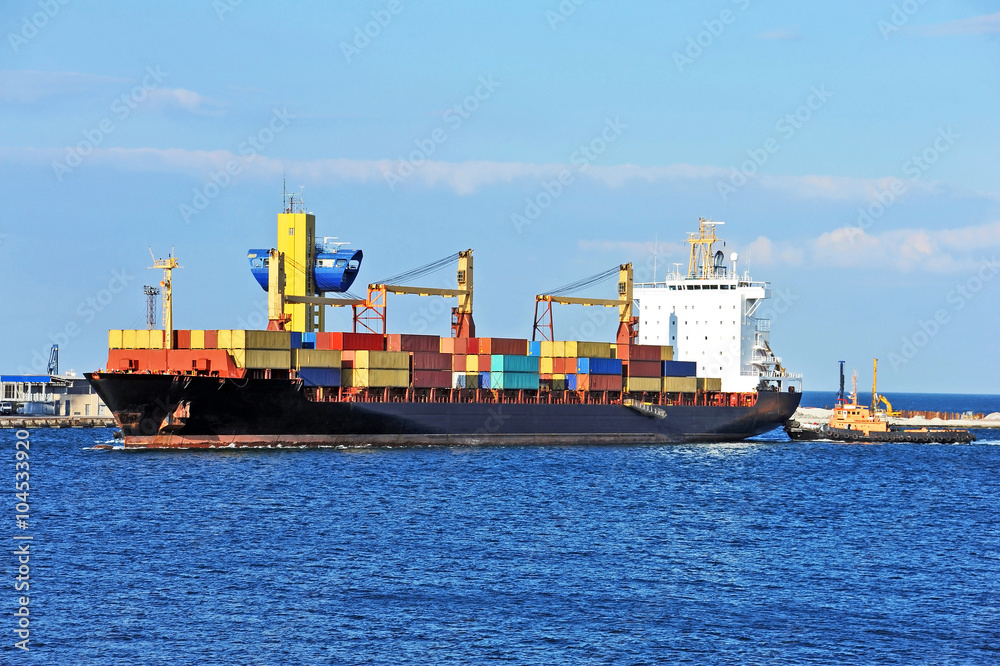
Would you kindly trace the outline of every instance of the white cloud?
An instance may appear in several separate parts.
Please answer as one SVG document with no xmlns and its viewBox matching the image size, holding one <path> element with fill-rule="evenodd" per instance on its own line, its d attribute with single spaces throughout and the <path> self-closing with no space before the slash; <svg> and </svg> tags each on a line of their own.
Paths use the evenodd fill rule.
<svg viewBox="0 0 1000 666">
<path fill-rule="evenodd" d="M 962 35 L 991 34 L 1000 33 L 1000 12 L 996 13 L 916 28 L 915 31 L 921 34 L 931 36 Z"/>
<path fill-rule="evenodd" d="M 123 85 L 132 83 L 132 79 L 117 77 L 95 75 L 77 72 L 51 72 L 28 70 L 0 70 L 0 100 L 7 103 L 22 104 L 32 103 L 47 97 L 68 96 L 89 92 L 113 85 Z"/>
<path fill-rule="evenodd" d="M 148 96 L 149 103 L 155 108 L 176 108 L 199 115 L 221 116 L 225 114 L 224 103 L 207 98 L 195 92 L 180 88 L 171 89 L 163 88 L 156 88 L 149 91 Z"/>
<path fill-rule="evenodd" d="M 784 41 L 801 39 L 801 34 L 799 33 L 797 28 L 783 28 L 764 32 L 754 35 L 754 38 L 758 40 L 771 40 Z"/>
<path fill-rule="evenodd" d="M 891 270 L 907 273 L 917 271 L 936 273 L 949 273 L 967 270 L 980 263 L 982 252 L 1000 247 L 1000 221 L 980 225 L 935 230 L 916 228 L 890 230 L 880 233 L 870 234 L 858 227 L 844 227 L 823 233 L 819 237 L 795 244 L 785 242 L 775 243 L 763 237 L 754 241 L 753 260 L 765 263 L 788 260 L 789 253 L 799 252 L 805 265 Z"/>
<path fill-rule="evenodd" d="M 594 182 L 616 189 L 631 183 L 649 183 L 702 181 L 710 186 L 732 175 L 731 169 L 704 165 L 677 164 L 661 166 L 618 165 L 612 166 L 591 166 L 582 172 L 572 165 L 554 163 L 542 164 L 474 160 L 463 162 L 425 161 L 400 187 L 439 186 L 448 188 L 461 195 L 473 194 L 483 188 L 523 180 L 535 181 L 556 178 L 563 171 L 570 171 L 576 180 Z M 233 160 L 245 164 L 243 177 L 270 180 L 281 173 L 316 184 L 351 182 L 386 182 L 386 175 L 397 171 L 396 160 L 372 160 L 337 158 L 306 160 L 283 159 L 261 155 L 252 160 L 228 150 L 200 150 L 145 148 L 96 148 L 87 163 L 114 168 L 147 171 L 194 173 L 202 174 L 211 169 L 218 169 Z M 800 200 L 822 199 L 866 203 L 874 200 L 876 192 L 886 192 L 897 178 L 859 178 L 813 175 L 795 176 L 767 175 L 750 179 L 758 187 Z M 0 148 L 0 162 L 48 164 L 53 160 L 65 158 L 66 149 Z M 223 111 L 213 102 L 189 91 L 165 90 L 160 103 L 173 105 L 195 113 L 218 114 Z M 905 181 L 907 191 L 940 191 L 943 185 L 930 181 Z"/>
</svg>

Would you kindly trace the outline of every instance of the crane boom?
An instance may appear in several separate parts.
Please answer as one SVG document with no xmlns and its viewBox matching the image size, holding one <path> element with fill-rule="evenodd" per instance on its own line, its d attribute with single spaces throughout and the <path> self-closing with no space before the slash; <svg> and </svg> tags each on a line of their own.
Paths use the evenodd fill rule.
<svg viewBox="0 0 1000 666">
<path fill-rule="evenodd" d="M 633 268 L 631 262 L 618 266 L 619 276 L 617 287 L 618 299 L 604 299 L 562 296 L 551 294 L 536 294 L 535 317 L 532 339 L 534 341 L 539 333 L 545 338 L 545 329 L 548 329 L 548 339 L 554 339 L 553 319 L 551 307 L 553 303 L 560 304 L 606 307 L 617 307 L 619 311 L 619 324 L 617 338 L 618 344 L 629 344 L 637 334 L 635 327 L 639 319 L 633 315 Z M 574 284 L 586 286 L 593 283 L 591 278 Z M 540 304 L 543 309 L 539 312 Z"/>
<path fill-rule="evenodd" d="M 386 332 L 387 294 L 451 297 L 458 298 L 458 306 L 452 309 L 452 328 L 454 337 L 467 338 L 475 336 L 475 327 L 473 319 L 473 250 L 469 249 L 447 259 L 458 258 L 457 281 L 458 289 L 419 287 L 379 283 L 369 284 L 368 297 L 365 301 L 354 306 L 354 330 L 358 333 L 359 327 L 375 333 L 382 333 Z M 413 273 L 420 277 L 422 268 L 402 275 Z M 430 266 L 440 265 L 442 260 Z"/>
</svg>

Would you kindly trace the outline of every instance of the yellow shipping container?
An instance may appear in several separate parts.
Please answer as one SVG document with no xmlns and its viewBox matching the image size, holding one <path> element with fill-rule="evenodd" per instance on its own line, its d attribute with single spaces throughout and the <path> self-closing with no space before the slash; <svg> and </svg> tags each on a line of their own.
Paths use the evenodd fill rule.
<svg viewBox="0 0 1000 666">
<path fill-rule="evenodd" d="M 123 349 L 123 330 L 109 330 L 108 347 L 110 349 Z"/>
<path fill-rule="evenodd" d="M 191 349 L 205 349 L 205 334 L 204 330 L 191 330 L 191 343 L 190 345 Z"/>
<path fill-rule="evenodd" d="M 661 346 L 661 361 L 673 361 L 673 346 Z"/>
<path fill-rule="evenodd" d="M 136 330 L 122 330 L 122 348 L 127 349 L 136 349 Z"/>
<path fill-rule="evenodd" d="M 553 357 L 548 357 L 542 356 L 539 360 L 539 372 L 542 374 L 553 374 Z"/>
<path fill-rule="evenodd" d="M 701 378 L 697 378 L 697 389 L 703 391 L 721 391 L 721 378 Z"/>
<path fill-rule="evenodd" d="M 246 350 L 239 349 L 231 351 L 236 361 L 238 367 L 244 367 L 248 369 L 266 369 L 270 368 L 281 369 L 289 369 L 291 366 L 291 355 L 290 351 L 267 350 Z M 242 357 L 243 366 L 239 362 Z"/>
<path fill-rule="evenodd" d="M 232 330 L 221 329 L 217 331 L 217 343 L 219 349 L 233 349 L 232 340 Z"/>
<path fill-rule="evenodd" d="M 149 341 L 149 349 L 164 349 L 165 347 L 164 343 L 165 339 L 165 331 L 156 329 L 148 331 Z"/>
<path fill-rule="evenodd" d="M 543 358 L 548 357 L 550 358 L 554 356 L 554 343 L 551 341 L 547 341 L 543 340 L 540 344 L 540 356 Z"/>
<path fill-rule="evenodd" d="M 564 358 L 566 356 L 565 347 L 565 341 L 553 341 L 553 350 L 552 357 Z"/>
<path fill-rule="evenodd" d="M 666 393 L 695 392 L 698 388 L 698 378 L 694 377 L 662 377 L 662 391 Z"/>
<path fill-rule="evenodd" d="M 409 386 L 409 371 L 400 369 L 362 368 L 356 367 L 352 369 L 345 369 L 342 373 L 342 385 L 350 387 L 393 387 L 404 388 Z"/>
<path fill-rule="evenodd" d="M 142 349 L 150 349 L 150 330 L 135 330 L 135 348 Z"/>
<path fill-rule="evenodd" d="M 566 358 L 580 357 L 599 358 L 611 358 L 611 344 L 598 342 L 570 341 L 564 342 L 564 353 Z"/>
<path fill-rule="evenodd" d="M 660 378 L 652 377 L 628 377 L 626 381 L 626 392 L 659 392 L 661 388 Z"/>
<path fill-rule="evenodd" d="M 409 371 L 410 365 L 410 352 L 404 352 L 374 351 L 369 350 L 357 350 L 355 353 L 354 368 L 361 368 L 404 370 Z M 383 386 L 394 386 L 397 384 L 386 384 Z"/>
<path fill-rule="evenodd" d="M 304 367 L 329 368 L 341 368 L 341 350 L 305 349 L 295 349 L 291 350 L 293 366 L 297 369 Z"/>
</svg>

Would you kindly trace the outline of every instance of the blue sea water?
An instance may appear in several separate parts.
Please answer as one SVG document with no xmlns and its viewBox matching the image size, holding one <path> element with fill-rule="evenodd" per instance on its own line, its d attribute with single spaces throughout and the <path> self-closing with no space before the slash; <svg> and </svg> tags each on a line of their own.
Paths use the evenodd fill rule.
<svg viewBox="0 0 1000 666">
<path fill-rule="evenodd" d="M 666 446 L 276 451 L 136 452 L 84 450 L 110 438 L 111 430 L 37 430 L 30 433 L 31 517 L 28 531 L 14 529 L 14 431 L 0 431 L 6 462 L 7 536 L 31 534 L 31 662 L 66 664 L 417 664 L 493 662 L 519 664 L 785 663 L 1000 663 L 1000 433 L 983 432 L 973 445 L 790 443 L 779 431 L 749 442 Z M 22 653 L 14 649 L 15 555 L 0 554 L 7 584 L 0 586 L 2 662 L 21 663 Z"/>
</svg>

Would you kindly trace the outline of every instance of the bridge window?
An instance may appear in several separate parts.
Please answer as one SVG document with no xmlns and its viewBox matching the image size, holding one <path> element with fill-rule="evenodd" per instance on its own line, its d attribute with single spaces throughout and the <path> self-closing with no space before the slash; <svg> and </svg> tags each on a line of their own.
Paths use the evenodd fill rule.
<svg viewBox="0 0 1000 666">
<path fill-rule="evenodd" d="M 251 266 L 254 268 L 259 268 L 263 267 L 264 263 L 262 259 L 260 258 L 256 258 L 251 260 Z"/>
<path fill-rule="evenodd" d="M 358 270 L 359 266 L 359 262 L 356 260 L 351 260 L 348 265 L 348 269 L 351 270 Z"/>
<path fill-rule="evenodd" d="M 338 268 L 342 268 L 346 266 L 347 264 L 347 260 L 345 259 L 337 259 L 336 262 L 336 267 Z"/>
</svg>

